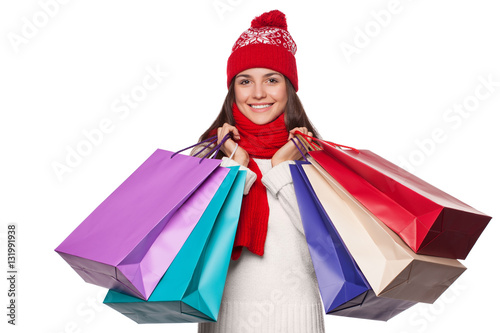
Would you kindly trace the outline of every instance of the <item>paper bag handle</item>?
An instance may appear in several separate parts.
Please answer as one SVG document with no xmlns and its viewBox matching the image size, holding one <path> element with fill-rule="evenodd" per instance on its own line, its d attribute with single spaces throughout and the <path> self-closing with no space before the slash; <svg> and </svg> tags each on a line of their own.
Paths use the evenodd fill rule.
<svg viewBox="0 0 500 333">
<path fill-rule="evenodd" d="M 193 156 L 195 157 L 208 148 L 208 147 L 217 142 L 218 136 L 216 135 L 188 147 L 182 149 L 172 154 L 170 158 L 172 158 L 176 155 L 186 150 L 197 146 L 207 142 L 211 142 Z M 225 142 L 227 140 L 230 138 L 230 134 L 226 134 L 219 144 L 217 145 L 202 158 L 201 158 L 199 163 L 200 163 L 206 158 L 210 156 L 216 156 L 219 151 L 221 147 Z M 215 154 L 212 153 L 215 151 Z"/>
<path fill-rule="evenodd" d="M 308 138 L 311 140 L 310 141 L 306 139 L 307 142 L 312 146 L 314 145 L 318 147 L 313 141 L 317 141 L 324 144 L 327 144 L 334 147 L 339 149 L 344 148 L 349 149 L 357 153 L 360 151 L 355 148 L 335 143 L 328 141 L 323 140 L 310 136 L 300 132 L 301 131 L 295 131 L 294 134 L 302 136 L 304 138 Z"/>
</svg>

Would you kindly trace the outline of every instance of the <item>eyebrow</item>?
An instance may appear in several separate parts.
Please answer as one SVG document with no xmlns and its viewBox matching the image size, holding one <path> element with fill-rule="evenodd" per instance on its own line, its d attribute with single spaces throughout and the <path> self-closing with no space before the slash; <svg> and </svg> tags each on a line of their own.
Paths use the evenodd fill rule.
<svg viewBox="0 0 500 333">
<path fill-rule="evenodd" d="M 281 73 L 277 72 L 272 72 L 265 74 L 264 77 L 269 77 L 275 75 L 282 75 Z M 242 77 L 247 78 L 251 78 L 252 76 L 248 74 L 239 74 L 235 77 L 237 78 Z"/>
</svg>

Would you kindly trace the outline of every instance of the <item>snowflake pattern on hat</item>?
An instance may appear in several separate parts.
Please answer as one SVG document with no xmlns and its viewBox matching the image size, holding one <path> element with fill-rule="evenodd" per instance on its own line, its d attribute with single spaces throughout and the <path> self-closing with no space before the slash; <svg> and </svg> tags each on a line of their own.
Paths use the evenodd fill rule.
<svg viewBox="0 0 500 333">
<path fill-rule="evenodd" d="M 281 46 L 290 52 L 295 55 L 297 49 L 296 45 L 288 31 L 279 28 L 271 27 L 266 27 L 262 28 L 250 28 L 243 33 L 235 43 L 232 49 L 232 52 L 242 47 L 254 44 L 269 44 L 277 46 Z"/>
</svg>

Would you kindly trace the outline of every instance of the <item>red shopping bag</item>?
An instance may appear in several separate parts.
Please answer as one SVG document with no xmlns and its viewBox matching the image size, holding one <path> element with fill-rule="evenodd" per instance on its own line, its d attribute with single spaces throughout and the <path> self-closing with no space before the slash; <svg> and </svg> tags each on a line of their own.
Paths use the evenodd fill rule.
<svg viewBox="0 0 500 333">
<path fill-rule="evenodd" d="M 368 150 L 341 149 L 339 145 L 317 139 L 321 144 L 322 150 L 310 152 L 310 156 L 315 160 L 349 192 L 363 205 L 404 240 L 415 253 L 464 260 L 491 218 L 390 162 Z M 335 166 L 339 163 L 346 166 L 353 172 L 345 173 Z"/>
</svg>

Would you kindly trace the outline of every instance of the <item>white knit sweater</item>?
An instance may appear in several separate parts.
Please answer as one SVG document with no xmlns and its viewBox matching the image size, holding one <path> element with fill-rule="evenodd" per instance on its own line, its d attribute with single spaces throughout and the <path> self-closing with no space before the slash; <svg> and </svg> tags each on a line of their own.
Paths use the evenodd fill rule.
<svg viewBox="0 0 500 333">
<path fill-rule="evenodd" d="M 255 159 L 263 175 L 262 182 L 266 186 L 270 212 L 267 236 L 264 251 L 264 256 L 260 257 L 244 249 L 239 259 L 230 263 L 221 306 L 217 323 L 200 323 L 198 333 L 245 333 L 254 332 L 291 333 L 295 332 L 306 333 L 324 333 L 323 307 L 320 297 L 316 278 L 304 234 L 289 168 L 290 162 L 284 162 L 273 168 L 270 160 Z M 246 185 L 251 186 L 256 175 L 250 171 Z M 222 165 L 227 166 L 237 164 L 226 158 Z"/>
</svg>

